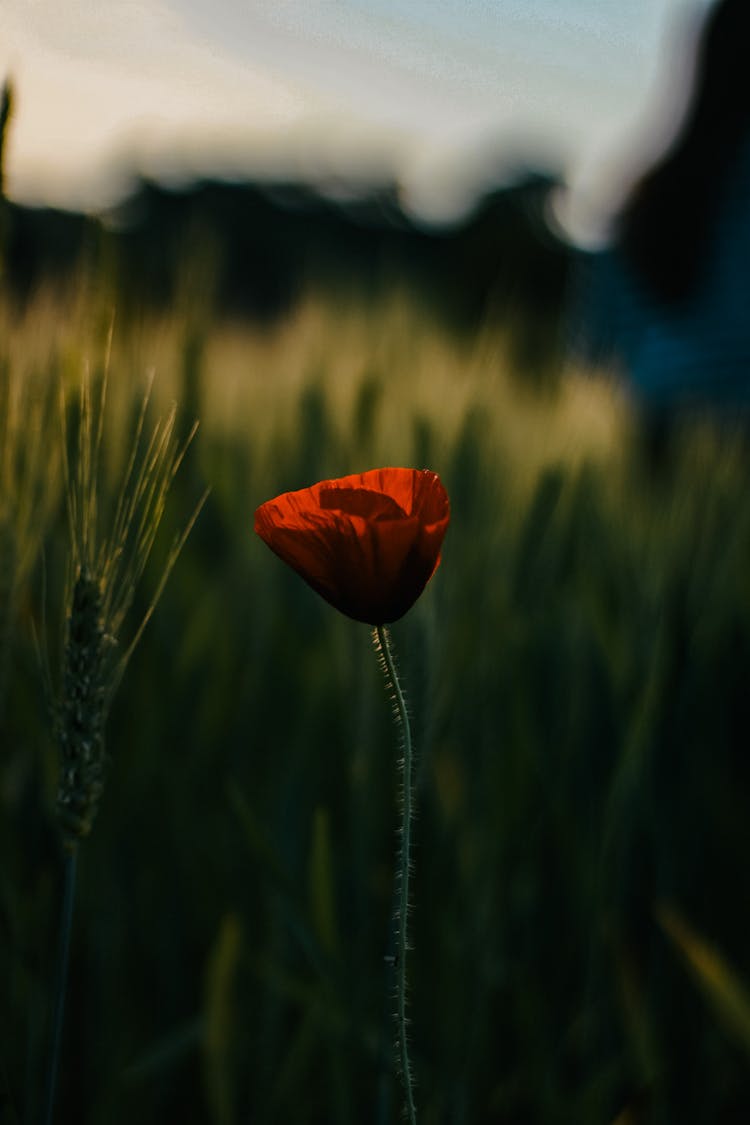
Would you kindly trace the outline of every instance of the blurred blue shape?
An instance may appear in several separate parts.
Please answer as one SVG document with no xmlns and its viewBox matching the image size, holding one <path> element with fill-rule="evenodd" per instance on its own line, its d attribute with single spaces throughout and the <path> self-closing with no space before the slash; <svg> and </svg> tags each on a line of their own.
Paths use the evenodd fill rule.
<svg viewBox="0 0 750 1125">
<path fill-rule="evenodd" d="M 683 406 L 709 407 L 722 416 L 745 415 L 750 405 L 750 81 L 745 55 L 750 33 L 750 7 L 745 0 L 721 0 L 710 9 L 697 45 L 691 92 L 683 122 L 670 147 L 638 180 L 617 217 L 611 244 L 600 253 L 585 256 L 579 275 L 574 343 L 586 361 L 621 367 L 636 400 L 646 413 L 668 412 Z"/>
</svg>

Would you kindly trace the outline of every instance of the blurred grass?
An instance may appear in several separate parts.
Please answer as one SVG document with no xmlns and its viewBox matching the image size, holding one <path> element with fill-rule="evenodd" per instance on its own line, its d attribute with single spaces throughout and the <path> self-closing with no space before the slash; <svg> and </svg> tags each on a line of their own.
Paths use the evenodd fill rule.
<svg viewBox="0 0 750 1125">
<path fill-rule="evenodd" d="M 474 340 L 457 341 L 400 293 L 384 305 L 333 307 L 311 296 L 273 330 L 207 322 L 191 309 L 114 326 L 105 478 L 115 480 L 149 368 L 155 367 L 154 409 L 177 399 L 184 433 L 198 415 L 202 429 L 170 493 L 163 552 L 208 483 L 213 490 L 125 677 L 107 729 L 111 763 L 99 819 L 81 857 L 58 1120 L 99 1125 L 122 1122 L 395 1123 L 399 1090 L 391 1074 L 388 954 L 395 819 L 395 740 L 366 629 L 337 615 L 273 558 L 251 532 L 254 507 L 282 490 L 381 464 L 429 466 L 445 479 L 454 509 L 442 566 L 416 608 L 394 630 L 417 728 L 418 798 L 412 979 L 413 1050 L 422 1122 L 524 1125 L 750 1121 L 750 1083 L 744 1039 L 727 1030 L 726 1011 L 746 1017 L 741 981 L 750 980 L 750 912 L 745 894 L 750 770 L 750 516 L 745 497 L 749 461 L 743 444 L 697 423 L 679 432 L 670 464 L 655 478 L 643 461 L 626 407 L 612 386 L 568 374 L 558 387 L 532 394 L 513 374 L 508 336 L 489 327 Z M 0 738 L 0 1121 L 32 1122 L 38 1115 L 62 864 L 53 815 L 56 768 L 33 634 L 46 635 L 54 665 L 65 577 L 65 523 L 60 505 L 58 420 L 34 405 L 0 454 L 3 527 L 26 544 L 22 569 L 6 554 L 0 615 L 10 652 Z M 0 306 L 2 391 L 38 403 L 101 362 L 112 311 L 85 285 L 66 299 L 43 293 L 25 314 Z M 659 924 L 654 913 L 663 902 L 695 929 Z M 723 970 L 709 982 L 692 979 L 708 963 Z M 702 934 L 726 961 L 705 962 Z M 33 480 L 18 491 L 18 464 Z"/>
</svg>

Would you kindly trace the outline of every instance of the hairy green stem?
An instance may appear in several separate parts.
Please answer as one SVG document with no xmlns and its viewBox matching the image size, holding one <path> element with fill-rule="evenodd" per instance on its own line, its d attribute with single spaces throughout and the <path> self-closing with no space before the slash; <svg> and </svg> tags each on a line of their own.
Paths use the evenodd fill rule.
<svg viewBox="0 0 750 1125">
<path fill-rule="evenodd" d="M 75 893 L 77 846 L 73 844 L 66 847 L 65 858 L 63 902 L 59 929 L 54 1004 L 53 1025 L 45 1094 L 44 1125 L 52 1125 L 59 1067 L 67 983 L 71 928 Z"/>
<path fill-rule="evenodd" d="M 409 717 L 394 658 L 389 631 L 385 626 L 375 626 L 373 638 L 391 701 L 394 717 L 400 731 L 402 742 L 402 789 L 399 864 L 396 888 L 396 942 L 395 961 L 397 996 L 397 1041 L 398 1061 L 403 1085 L 407 1116 L 410 1125 L 417 1125 L 412 1073 L 408 1050 L 406 1003 L 406 958 L 408 947 L 407 923 L 408 919 L 411 835 L 413 812 L 412 779 L 412 744 Z"/>
</svg>

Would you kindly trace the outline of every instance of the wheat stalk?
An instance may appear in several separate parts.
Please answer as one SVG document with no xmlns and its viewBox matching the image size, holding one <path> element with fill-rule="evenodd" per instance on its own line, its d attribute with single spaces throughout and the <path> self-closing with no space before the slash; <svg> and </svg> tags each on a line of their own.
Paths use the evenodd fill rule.
<svg viewBox="0 0 750 1125">
<path fill-rule="evenodd" d="M 106 763 L 104 729 L 112 698 L 189 533 L 207 496 L 204 492 L 182 531 L 175 537 L 147 610 L 132 626 L 131 637 L 123 645 L 122 630 L 155 543 L 171 485 L 197 429 L 197 423 L 182 442 L 176 434 L 176 407 L 147 434 L 147 421 L 153 377 L 144 392 L 126 464 L 114 499 L 112 520 L 106 521 L 106 496 L 102 495 L 102 456 L 109 365 L 107 361 L 96 397 L 87 371 L 81 384 L 75 440 L 71 444 L 65 393 L 61 391 L 65 483 L 70 539 L 70 561 L 60 689 L 55 709 L 55 732 L 60 754 L 60 777 L 57 806 L 64 839 L 68 846 L 89 834 L 102 790 Z M 75 450 L 74 464 L 67 453 L 70 443 Z"/>
<path fill-rule="evenodd" d="M 144 393 L 127 461 L 108 520 L 102 461 L 111 333 L 98 396 L 93 395 L 90 376 L 87 370 L 81 384 L 75 440 L 69 443 L 68 411 L 64 387 L 60 396 L 64 476 L 70 539 L 69 573 L 59 693 L 53 707 L 55 732 L 60 758 L 57 812 L 65 849 L 65 889 L 59 937 L 53 1028 L 46 1087 L 45 1122 L 50 1125 L 53 1117 L 61 1042 L 78 844 L 90 834 L 103 789 L 106 765 L 105 726 L 113 695 L 208 493 L 203 494 L 182 531 L 175 537 L 147 610 L 133 626 L 131 639 L 123 646 L 121 632 L 152 551 L 165 510 L 168 493 L 197 427 L 193 427 L 184 442 L 176 434 L 176 407 L 146 435 L 152 379 Z M 67 450 L 71 443 L 75 453 L 72 463 Z"/>
</svg>

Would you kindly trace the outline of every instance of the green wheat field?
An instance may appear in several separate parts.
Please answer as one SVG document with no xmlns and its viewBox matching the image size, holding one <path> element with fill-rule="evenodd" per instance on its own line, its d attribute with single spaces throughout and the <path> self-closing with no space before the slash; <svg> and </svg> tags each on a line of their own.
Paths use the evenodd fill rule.
<svg viewBox="0 0 750 1125">
<path fill-rule="evenodd" d="M 391 906 L 397 817 L 397 742 L 367 628 L 336 614 L 253 536 L 253 510 L 273 494 L 381 465 L 427 467 L 441 474 L 453 514 L 438 572 L 413 610 L 392 628 L 415 727 L 417 803 L 409 968 L 412 1056 L 422 1125 L 718 1125 L 750 1121 L 750 507 L 747 502 L 750 455 L 742 440 L 698 422 L 679 428 L 669 460 L 656 471 L 643 460 L 636 421 L 614 380 L 565 370 L 533 386 L 517 372 L 507 331 L 491 325 L 459 338 L 397 289 L 377 302 L 309 294 L 275 326 L 256 328 L 207 316 L 195 284 L 166 314 L 120 316 L 106 290 L 84 280 L 64 292 L 40 291 L 25 309 L 0 300 L 0 1122 L 33 1125 L 41 1119 L 64 859 L 55 812 L 58 766 L 54 719 L 71 582 L 68 496 L 82 381 L 96 397 L 108 371 L 97 488 L 100 527 L 112 516 L 145 389 L 154 378 L 144 433 L 175 406 L 175 440 L 200 425 L 171 484 L 155 544 L 116 642 L 123 653 L 154 597 L 173 543 L 206 498 L 113 698 L 106 726 L 106 782 L 91 836 L 81 844 L 55 1121 L 85 1125 L 396 1125 L 401 1096 L 392 1058 Z"/>
</svg>

